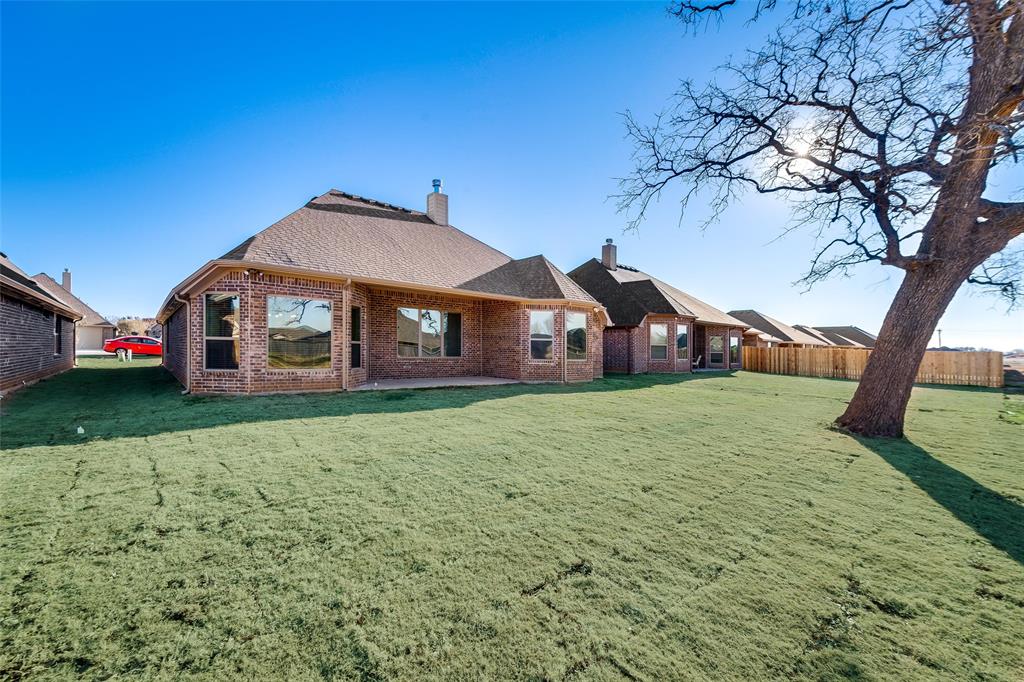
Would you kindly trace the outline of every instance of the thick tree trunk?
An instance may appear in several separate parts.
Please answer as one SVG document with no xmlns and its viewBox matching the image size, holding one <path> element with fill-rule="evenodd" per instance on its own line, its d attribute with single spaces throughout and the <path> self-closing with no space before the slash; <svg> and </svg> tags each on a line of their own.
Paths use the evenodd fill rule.
<svg viewBox="0 0 1024 682">
<path fill-rule="evenodd" d="M 905 412 L 920 363 L 939 320 L 953 297 L 972 269 L 967 262 L 955 264 L 950 263 L 908 271 L 887 314 L 857 390 L 843 415 L 837 419 L 836 424 L 852 432 L 871 437 L 902 437 Z"/>
</svg>

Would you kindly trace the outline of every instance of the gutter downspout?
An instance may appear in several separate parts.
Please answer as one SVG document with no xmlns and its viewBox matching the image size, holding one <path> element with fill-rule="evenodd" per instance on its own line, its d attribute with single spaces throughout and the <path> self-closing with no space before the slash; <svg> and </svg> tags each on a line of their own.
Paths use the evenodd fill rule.
<svg viewBox="0 0 1024 682">
<path fill-rule="evenodd" d="M 185 388 L 181 393 L 181 395 L 189 394 L 191 390 L 191 356 L 191 314 L 190 303 L 188 299 L 182 299 L 176 291 L 173 295 L 173 299 L 185 306 L 186 340 L 186 350 L 185 357 L 187 365 L 185 374 L 186 376 L 186 383 Z"/>
</svg>

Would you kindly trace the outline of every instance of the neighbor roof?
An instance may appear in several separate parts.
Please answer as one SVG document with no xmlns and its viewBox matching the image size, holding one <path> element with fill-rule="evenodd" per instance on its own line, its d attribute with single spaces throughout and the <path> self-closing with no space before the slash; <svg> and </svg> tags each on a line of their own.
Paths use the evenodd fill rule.
<svg viewBox="0 0 1024 682">
<path fill-rule="evenodd" d="M 746 327 L 745 323 L 674 287 L 635 268 L 621 264 L 614 270 L 607 269 L 597 258 L 592 258 L 569 273 L 570 277 L 606 307 L 614 325 L 629 326 L 640 324 L 647 314 L 674 314 L 692 316 L 699 322 L 729 326 Z"/>
<path fill-rule="evenodd" d="M 741 320 L 753 328 L 772 336 L 782 342 L 786 342 L 817 346 L 830 345 L 816 337 L 755 310 L 729 310 L 729 315 Z"/>
<path fill-rule="evenodd" d="M 96 326 L 115 327 L 110 322 L 76 296 L 65 289 L 46 273 L 38 273 L 34 278 L 38 285 L 48 293 L 78 312 L 83 317 L 79 325 L 86 326 Z"/>
<path fill-rule="evenodd" d="M 755 336 L 764 341 L 774 343 L 782 343 L 783 340 L 766 333 L 753 328 L 750 328 L 744 331 L 744 336 Z"/>
<path fill-rule="evenodd" d="M 827 335 L 832 334 L 837 335 L 844 339 L 869 348 L 874 347 L 877 337 L 856 326 L 848 325 L 850 326 L 834 326 L 814 327 L 819 331 Z"/>
<path fill-rule="evenodd" d="M 72 319 L 80 319 L 81 315 L 75 310 L 62 301 L 54 297 L 42 288 L 22 270 L 13 263 L 4 253 L 0 252 L 0 284 L 12 295 L 29 301 L 44 308 L 61 313 Z"/>
<path fill-rule="evenodd" d="M 598 303 L 542 256 L 516 260 L 451 226 L 436 223 L 424 213 L 338 191 L 332 190 L 311 200 L 301 208 L 232 249 L 218 260 L 300 268 L 348 277 L 536 299 L 568 299 Z"/>
</svg>

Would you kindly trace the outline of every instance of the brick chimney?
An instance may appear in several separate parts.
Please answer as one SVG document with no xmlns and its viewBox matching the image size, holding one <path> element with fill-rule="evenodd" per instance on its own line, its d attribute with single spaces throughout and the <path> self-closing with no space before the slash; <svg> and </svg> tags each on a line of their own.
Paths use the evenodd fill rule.
<svg viewBox="0 0 1024 682">
<path fill-rule="evenodd" d="M 62 281 L 61 285 L 64 289 L 70 293 L 72 290 L 72 275 L 68 268 L 65 268 L 62 274 Z"/>
<path fill-rule="evenodd" d="M 602 248 L 602 257 L 601 262 L 608 270 L 617 270 L 617 248 L 613 243 L 612 239 L 608 238 Z"/>
<path fill-rule="evenodd" d="M 442 182 L 440 179 L 433 179 L 433 191 L 427 196 L 427 215 L 431 220 L 440 225 L 448 225 L 448 196 L 441 192 Z"/>
</svg>

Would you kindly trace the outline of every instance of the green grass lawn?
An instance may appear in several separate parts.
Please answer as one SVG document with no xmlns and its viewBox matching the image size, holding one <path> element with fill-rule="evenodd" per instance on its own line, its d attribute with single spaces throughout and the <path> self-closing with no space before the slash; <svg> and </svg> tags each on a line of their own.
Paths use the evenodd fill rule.
<svg viewBox="0 0 1024 682">
<path fill-rule="evenodd" d="M 0 679 L 40 678 L 449 679 L 491 678 L 614 680 L 814 678 L 1021 680 L 1024 668 L 1024 427 L 1006 419 L 1003 393 L 988 389 L 915 388 L 905 441 L 860 441 L 828 428 L 855 387 L 847 382 L 746 373 L 611 378 L 589 384 L 242 398 L 181 396 L 180 387 L 149 359 L 126 365 L 106 359 L 85 359 L 79 368 L 4 400 L 0 462 Z"/>
</svg>

